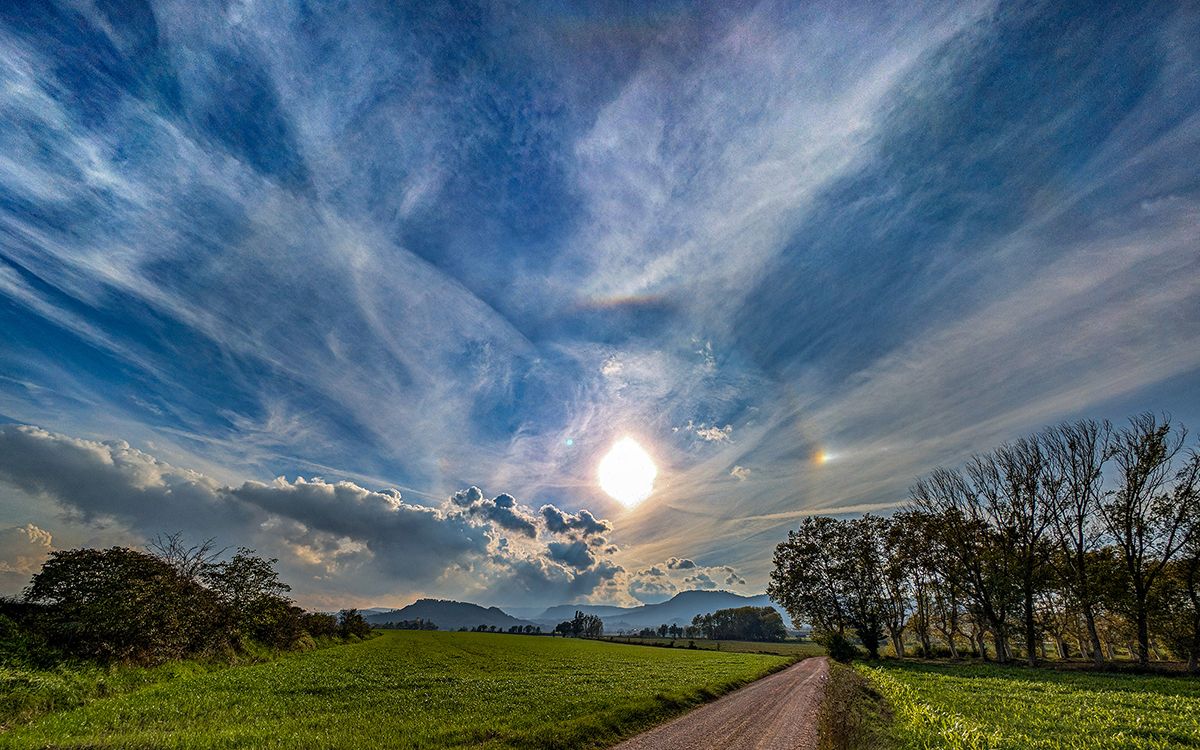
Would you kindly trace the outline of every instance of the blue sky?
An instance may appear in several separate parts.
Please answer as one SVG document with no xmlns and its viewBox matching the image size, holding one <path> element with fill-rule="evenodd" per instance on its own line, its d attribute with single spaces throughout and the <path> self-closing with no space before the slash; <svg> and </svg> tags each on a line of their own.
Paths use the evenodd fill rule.
<svg viewBox="0 0 1200 750">
<path fill-rule="evenodd" d="M 49 549 L 79 544 L 138 543 L 163 530 L 251 545 L 278 557 L 302 604 L 399 603 L 424 594 L 530 606 L 572 600 L 629 602 L 709 584 L 749 593 L 763 590 L 773 547 L 803 513 L 884 511 L 902 502 L 914 476 L 1060 419 L 1164 409 L 1200 428 L 1200 13 L 1195 3 L 708 3 L 548 3 L 38 2 L 0 6 L 0 424 L 0 583 L 13 592 Z M 594 469 L 606 449 L 625 434 L 637 438 L 660 467 L 654 495 L 627 511 L 598 489 Z"/>
</svg>

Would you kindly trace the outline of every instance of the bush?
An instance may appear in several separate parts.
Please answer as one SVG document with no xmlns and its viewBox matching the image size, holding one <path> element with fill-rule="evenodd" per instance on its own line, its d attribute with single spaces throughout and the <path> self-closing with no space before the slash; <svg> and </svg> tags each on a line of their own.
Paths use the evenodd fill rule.
<svg viewBox="0 0 1200 750">
<path fill-rule="evenodd" d="M 825 647 L 830 657 L 839 662 L 848 663 L 860 656 L 861 652 L 855 644 L 843 635 L 834 632 L 820 635 L 814 638 L 816 642 Z"/>
<path fill-rule="evenodd" d="M 229 644 L 219 624 L 221 611 L 216 594 L 177 572 L 175 568 L 152 555 L 118 546 L 105 550 L 85 549 L 53 552 L 26 591 L 26 602 L 44 605 L 25 626 L 33 625 L 50 643 L 74 655 L 106 661 L 117 660 L 150 664 L 216 649 Z"/>
</svg>

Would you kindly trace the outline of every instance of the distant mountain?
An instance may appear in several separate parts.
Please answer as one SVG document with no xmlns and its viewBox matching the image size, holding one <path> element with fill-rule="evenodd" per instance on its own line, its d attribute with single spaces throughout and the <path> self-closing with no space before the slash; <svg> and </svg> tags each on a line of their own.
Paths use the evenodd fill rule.
<svg viewBox="0 0 1200 750">
<path fill-rule="evenodd" d="M 537 621 L 552 621 L 556 623 L 572 619 L 576 611 L 582 611 L 586 614 L 598 615 L 602 617 L 617 615 L 628 611 L 632 608 L 606 605 L 569 604 L 550 607 L 536 617 Z"/>
<path fill-rule="evenodd" d="M 367 615 L 365 619 L 372 624 L 383 624 L 389 622 L 420 619 L 432 622 L 442 630 L 457 630 L 463 627 L 472 629 L 480 625 L 493 626 L 506 630 L 511 626 L 537 624 L 531 621 L 515 618 L 496 607 L 485 608 L 472 603 L 430 599 L 421 599 L 405 607 Z"/>
<path fill-rule="evenodd" d="M 572 618 L 576 610 L 600 616 L 604 623 L 606 631 L 636 630 L 666 624 L 688 625 L 697 614 L 708 614 L 721 609 L 748 606 L 762 607 L 770 606 L 779 611 L 785 622 L 790 623 L 786 613 L 763 594 L 748 597 L 725 591 L 692 590 L 678 593 L 668 601 L 629 608 L 601 605 L 560 605 L 551 607 L 536 618 L 544 628 Z"/>
</svg>

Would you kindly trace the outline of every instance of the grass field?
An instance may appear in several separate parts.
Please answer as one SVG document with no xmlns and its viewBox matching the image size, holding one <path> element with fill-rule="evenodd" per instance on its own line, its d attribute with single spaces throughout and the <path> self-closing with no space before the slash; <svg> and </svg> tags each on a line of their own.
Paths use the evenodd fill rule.
<svg viewBox="0 0 1200 750">
<path fill-rule="evenodd" d="M 647 638 L 634 636 L 606 636 L 604 639 L 617 643 L 679 648 L 686 649 L 691 642 L 696 649 L 713 650 L 724 652 L 770 654 L 801 658 L 823 655 L 827 652 L 822 646 L 808 641 L 789 641 L 776 643 L 744 641 L 693 639 Z"/>
<path fill-rule="evenodd" d="M 476 746 L 495 748 L 601 748 L 617 737 L 640 730 L 694 704 L 788 664 L 794 659 L 771 655 L 629 646 L 586 640 L 492 634 L 391 631 L 369 641 L 286 656 L 271 663 L 237 667 L 183 677 L 92 702 L 80 708 L 52 713 L 0 734 L 0 747 L 332 748 L 430 748 Z"/>
<path fill-rule="evenodd" d="M 1200 747 L 1200 681 L 1192 679 L 975 665 L 945 665 L 892 662 L 879 667 L 857 667 L 887 698 L 894 713 L 896 748 L 1001 749 L 1091 749 L 1160 750 Z"/>
</svg>

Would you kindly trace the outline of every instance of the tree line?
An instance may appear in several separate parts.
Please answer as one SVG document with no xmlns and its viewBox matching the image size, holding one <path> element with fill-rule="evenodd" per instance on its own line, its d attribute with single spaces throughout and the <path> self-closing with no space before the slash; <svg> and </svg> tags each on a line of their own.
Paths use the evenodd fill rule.
<svg viewBox="0 0 1200 750">
<path fill-rule="evenodd" d="M 555 626 L 553 633 L 566 636 L 577 637 L 597 638 L 603 635 L 604 627 L 602 619 L 598 616 L 593 614 L 587 614 L 582 611 L 577 610 L 572 620 L 562 622 Z"/>
<path fill-rule="evenodd" d="M 0 630 L 5 633 L 3 648 L 40 661 L 70 658 L 150 664 L 191 657 L 211 657 L 243 652 L 253 644 L 282 649 L 313 646 L 318 638 L 361 638 L 370 635 L 370 627 L 357 609 L 342 610 L 338 615 L 304 611 L 287 597 L 290 587 L 280 580 L 274 566 L 277 560 L 257 556 L 253 549 L 239 548 L 227 558 L 209 542 L 188 547 L 178 534 L 158 538 L 146 551 L 122 547 L 53 551 L 19 599 L 0 599 Z"/>
<path fill-rule="evenodd" d="M 657 627 L 642 628 L 636 635 L 645 638 L 704 638 L 714 640 L 730 640 L 776 642 L 784 640 L 787 634 L 782 618 L 773 607 L 757 607 L 748 606 L 720 610 L 705 614 L 697 614 L 690 625 L 662 624 Z"/>
<path fill-rule="evenodd" d="M 975 656 L 1005 662 L 1022 656 L 1031 666 L 1047 656 L 1047 640 L 1060 658 L 1087 657 L 1098 665 L 1116 659 L 1116 646 L 1126 646 L 1141 666 L 1174 657 L 1196 673 L 1200 656 L 1200 457 L 1185 428 L 1168 417 L 1143 412 L 1121 426 L 1089 419 L 1060 424 L 970 458 L 958 468 L 937 468 L 911 486 L 907 505 L 888 518 L 867 515 L 853 519 L 809 517 L 776 548 L 769 593 L 795 621 L 809 623 L 819 636 L 841 648 L 852 633 L 874 659 L 885 641 L 902 657 L 910 640 L 924 657 L 941 651 L 956 659 L 966 650 Z"/>
</svg>

